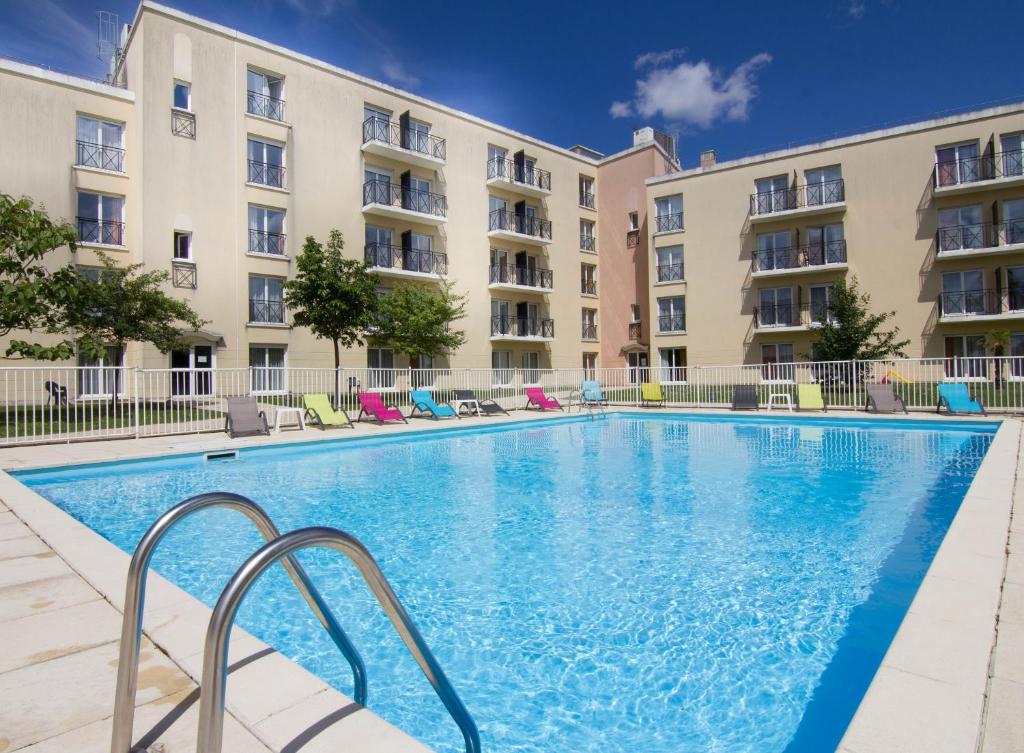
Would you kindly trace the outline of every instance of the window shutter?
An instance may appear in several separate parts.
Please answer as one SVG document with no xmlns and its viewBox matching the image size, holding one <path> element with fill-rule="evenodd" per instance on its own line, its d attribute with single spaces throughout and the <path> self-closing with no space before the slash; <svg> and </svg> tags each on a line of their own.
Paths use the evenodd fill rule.
<svg viewBox="0 0 1024 753">
<path fill-rule="evenodd" d="M 410 121 L 410 114 L 408 110 L 399 116 L 400 140 L 402 148 L 409 149 L 410 147 L 410 135 L 409 131 Z"/>
</svg>

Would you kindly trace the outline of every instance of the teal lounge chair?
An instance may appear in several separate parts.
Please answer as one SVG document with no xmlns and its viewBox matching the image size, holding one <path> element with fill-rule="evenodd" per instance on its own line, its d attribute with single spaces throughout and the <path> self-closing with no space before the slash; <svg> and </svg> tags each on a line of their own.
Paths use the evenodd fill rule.
<svg viewBox="0 0 1024 753">
<path fill-rule="evenodd" d="M 429 414 L 431 418 L 435 419 L 444 418 L 460 418 L 455 410 L 449 405 L 438 405 L 434 400 L 430 392 L 425 390 L 416 390 L 411 392 L 411 399 L 414 407 L 408 416 L 413 417 L 417 415 L 418 410 L 421 416 Z"/>
<path fill-rule="evenodd" d="M 586 405 L 597 405 L 608 406 L 608 400 L 603 394 L 600 382 L 593 380 L 584 380 L 581 384 L 581 404 Z"/>
<path fill-rule="evenodd" d="M 937 412 L 940 412 L 944 406 L 949 414 L 977 414 L 986 415 L 980 400 L 972 397 L 968 390 L 967 385 L 960 383 L 951 383 L 938 385 L 938 399 Z"/>
</svg>

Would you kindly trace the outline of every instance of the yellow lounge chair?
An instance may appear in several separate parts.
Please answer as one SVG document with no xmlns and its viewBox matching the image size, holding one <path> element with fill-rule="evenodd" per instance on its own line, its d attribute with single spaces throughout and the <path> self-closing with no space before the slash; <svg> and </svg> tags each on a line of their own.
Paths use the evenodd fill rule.
<svg viewBox="0 0 1024 753">
<path fill-rule="evenodd" d="M 664 397 L 660 383 L 641 383 L 641 407 L 664 406 Z"/>
<path fill-rule="evenodd" d="M 345 410 L 335 410 L 326 394 L 308 394 L 303 396 L 303 401 L 307 416 L 323 429 L 346 426 L 354 428 Z"/>
<path fill-rule="evenodd" d="M 827 411 L 820 385 L 816 384 L 799 384 L 797 387 L 797 405 L 799 410 L 814 410 Z"/>
</svg>

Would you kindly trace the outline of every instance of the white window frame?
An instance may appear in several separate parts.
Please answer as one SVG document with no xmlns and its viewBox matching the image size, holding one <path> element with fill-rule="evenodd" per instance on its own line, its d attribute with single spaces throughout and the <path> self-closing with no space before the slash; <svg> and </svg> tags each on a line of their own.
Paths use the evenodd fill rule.
<svg viewBox="0 0 1024 753">
<path fill-rule="evenodd" d="M 172 109 L 184 112 L 192 113 L 191 82 L 187 82 L 179 79 L 174 79 L 172 86 Z M 177 89 L 180 86 L 185 88 L 187 103 L 185 107 L 175 104 Z"/>
<path fill-rule="evenodd" d="M 108 221 L 121 222 L 122 244 L 107 244 L 94 241 L 77 241 L 79 245 L 98 246 L 116 248 L 123 248 L 127 246 L 125 234 L 125 212 L 126 196 L 90 190 L 77 189 L 75 206 L 77 227 L 77 218 L 82 216 L 78 214 L 79 197 L 83 194 L 116 199 L 120 200 L 120 214 L 115 218 L 104 216 L 104 204 L 102 200 L 97 201 L 97 217 L 84 219 L 93 219 L 101 224 Z"/>
<path fill-rule="evenodd" d="M 187 231 L 173 230 L 174 244 L 172 260 L 176 262 L 194 263 L 192 251 L 192 231 Z M 184 239 L 187 252 L 185 256 L 179 256 L 178 253 L 181 239 Z"/>
<path fill-rule="evenodd" d="M 796 357 L 795 347 L 793 343 L 762 343 L 760 353 L 761 359 L 760 364 L 762 368 L 760 382 L 763 384 L 791 384 L 795 383 Z M 765 379 L 763 375 L 765 366 L 769 366 L 775 369 L 780 374 L 784 373 L 788 371 L 793 375 L 789 378 L 781 378 Z M 775 351 L 776 360 L 771 362 L 765 361 L 765 349 L 774 347 Z M 782 360 L 778 350 L 784 347 L 789 348 L 788 360 Z M 782 367 L 787 364 L 792 368 L 786 369 Z"/>
<path fill-rule="evenodd" d="M 656 299 L 658 315 L 658 334 L 677 334 L 686 332 L 686 310 L 685 295 L 676 295 L 660 297 Z M 662 318 L 666 316 L 671 318 L 675 318 L 676 314 L 681 314 L 683 327 L 680 329 L 662 329 Z M 668 303 L 668 308 L 667 312 L 662 305 L 664 303 Z"/>
<path fill-rule="evenodd" d="M 252 395 L 272 395 L 287 394 L 288 388 L 288 349 L 286 345 L 266 345 L 251 343 L 249 347 L 249 360 L 250 378 L 252 385 Z M 257 380 L 254 373 L 257 369 L 265 371 L 265 384 L 269 385 L 273 380 L 271 372 L 272 369 L 280 370 L 280 385 L 278 389 L 257 389 L 256 384 Z M 280 350 L 282 354 L 282 365 L 278 367 L 269 366 L 269 356 L 271 350 Z M 263 365 L 253 365 L 252 360 L 253 350 L 263 350 Z"/>
<path fill-rule="evenodd" d="M 507 350 L 492 351 L 491 380 L 493 388 L 499 388 L 512 386 L 514 382 L 514 371 L 511 365 L 512 352 Z M 503 366 L 497 363 L 503 360 L 506 362 L 508 366 Z M 508 377 L 504 381 L 498 377 Z"/>
<path fill-rule="evenodd" d="M 688 383 L 687 379 L 679 380 L 671 379 L 667 379 L 665 375 L 670 375 L 677 371 L 682 370 L 685 374 L 689 369 L 687 348 L 684 346 L 669 346 L 671 347 L 658 348 L 658 372 L 659 380 L 662 384 L 679 385 L 684 385 Z M 672 363 L 665 365 L 665 356 L 670 353 L 673 354 L 671 358 Z M 678 357 L 681 352 L 682 356 L 682 365 L 680 365 Z"/>
</svg>

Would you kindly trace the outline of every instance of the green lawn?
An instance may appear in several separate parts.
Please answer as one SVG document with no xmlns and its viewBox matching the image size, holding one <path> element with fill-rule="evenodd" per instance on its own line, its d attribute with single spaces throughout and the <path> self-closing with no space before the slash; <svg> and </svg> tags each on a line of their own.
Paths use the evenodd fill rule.
<svg viewBox="0 0 1024 753">
<path fill-rule="evenodd" d="M 134 402 L 124 401 L 113 407 L 108 402 L 82 403 L 61 406 L 40 404 L 0 407 L 0 439 L 7 438 L 86 433 L 102 431 L 132 430 L 136 424 Z M 138 425 L 188 422 L 223 417 L 222 413 L 183 402 L 169 405 L 163 401 L 140 405 Z"/>
</svg>

